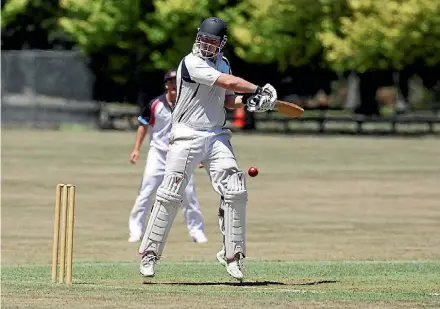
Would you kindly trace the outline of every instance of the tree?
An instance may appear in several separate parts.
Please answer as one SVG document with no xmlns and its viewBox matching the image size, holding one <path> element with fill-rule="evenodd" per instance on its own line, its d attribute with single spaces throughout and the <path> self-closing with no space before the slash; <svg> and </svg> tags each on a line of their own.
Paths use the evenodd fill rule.
<svg viewBox="0 0 440 309">
<path fill-rule="evenodd" d="M 20 14 L 24 13 L 30 1 L 31 0 L 10 0 L 8 1 L 4 1 L 2 2 L 1 23 L 2 29 L 13 22 L 17 17 Z"/>
<path fill-rule="evenodd" d="M 375 0 L 347 0 L 353 15 L 341 17 L 339 21 L 341 25 L 339 31 L 334 31 L 334 25 L 328 21 L 325 30 L 318 36 L 326 50 L 326 58 L 332 67 L 337 70 L 347 70 L 354 69 L 361 72 L 366 70 L 383 69 L 401 69 L 417 61 L 421 61 L 430 67 L 440 63 L 440 20 L 440 2 L 429 0 L 391 0 L 387 1 Z"/>
<path fill-rule="evenodd" d="M 224 14 L 230 20 L 231 32 L 237 54 L 242 58 L 255 63 L 278 63 L 280 70 L 284 70 L 290 66 L 300 66 L 314 64 L 321 65 L 322 44 L 318 37 L 324 21 L 334 21 L 331 25 L 336 25 L 338 18 L 349 12 L 344 0 L 320 0 L 316 1 L 302 0 L 291 1 L 287 0 L 247 0 L 233 8 L 225 10 Z"/>
<path fill-rule="evenodd" d="M 210 16 L 216 16 L 221 17 L 221 11 L 228 7 L 233 8 L 238 1 L 224 0 L 155 0 L 154 3 L 155 10 L 149 14 L 146 19 L 148 22 L 141 22 L 141 28 L 150 43 L 155 47 L 150 56 L 150 60 L 155 64 L 157 69 L 166 69 L 177 66 L 182 57 L 190 51 L 196 37 L 197 29 L 201 22 L 206 18 Z"/>
<path fill-rule="evenodd" d="M 117 0 L 61 0 L 61 5 L 67 14 L 58 20 L 59 25 L 73 38 L 84 53 L 92 57 L 94 71 L 103 79 L 105 75 L 120 85 L 128 87 L 130 91 L 136 93 L 135 87 L 138 82 L 138 76 L 142 70 L 150 70 L 155 67 L 148 62 L 142 62 L 142 55 L 148 54 L 150 50 L 145 37 L 139 27 L 145 14 L 151 6 L 148 1 L 134 0 L 121 1 Z M 119 88 L 118 92 L 125 92 Z"/>
<path fill-rule="evenodd" d="M 63 15 L 63 12 L 59 5 L 59 0 L 50 1 L 38 0 L 11 0 L 2 2 L 2 16 L 1 20 L 2 32 L 2 49 L 22 49 L 26 48 L 33 49 L 42 49 L 63 48 L 69 49 L 73 46 L 64 35 L 57 25 L 57 21 L 58 17 Z"/>
<path fill-rule="evenodd" d="M 87 55 L 106 46 L 114 45 L 126 50 L 132 49 L 136 46 L 137 42 L 130 39 L 130 34 L 136 31 L 140 18 L 140 9 L 139 0 L 129 0 L 125 1 L 111 0 L 61 0 L 61 5 L 67 12 L 66 16 L 59 19 L 59 25 L 68 33 L 75 38 L 78 45 Z"/>
</svg>

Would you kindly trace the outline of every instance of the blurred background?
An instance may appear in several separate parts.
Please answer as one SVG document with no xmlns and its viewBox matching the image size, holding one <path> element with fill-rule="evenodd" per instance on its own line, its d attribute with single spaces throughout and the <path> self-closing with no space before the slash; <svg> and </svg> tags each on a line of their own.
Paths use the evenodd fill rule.
<svg viewBox="0 0 440 309">
<path fill-rule="evenodd" d="M 2 281 L 1 308 L 136 308 L 150 300 L 156 309 L 167 308 L 440 308 L 440 163 L 440 0 L 15 0 L 2 1 L 1 71 Z M 229 113 L 227 125 L 236 132 L 231 140 L 241 169 L 257 166 L 259 177 L 248 178 L 249 204 L 247 215 L 249 276 L 253 283 L 245 289 L 224 285 L 228 274 L 216 265 L 215 254 L 223 242 L 218 230 L 218 198 L 204 169 L 195 170 L 196 186 L 209 242 L 203 245 L 193 244 L 181 215 L 177 216 L 167 244 L 158 284 L 140 285 L 138 244 L 128 243 L 128 216 L 137 195 L 147 156 L 147 141 L 136 166 L 129 163 L 140 106 L 164 92 L 163 73 L 179 64 L 181 58 L 190 52 L 199 24 L 208 16 L 217 16 L 229 22 L 229 34 L 225 52 L 231 63 L 233 73 L 260 85 L 271 83 L 278 90 L 279 98 L 301 105 L 306 111 L 299 119 L 289 119 L 277 112 L 250 114 L 242 110 Z M 53 214 L 56 183 L 71 183 L 77 186 L 75 222 L 73 289 L 49 285 L 53 232 Z"/>
<path fill-rule="evenodd" d="M 271 83 L 277 88 L 280 98 L 303 106 L 307 111 L 300 120 L 286 119 L 276 113 L 257 115 L 230 112 L 228 125 L 236 129 L 285 132 L 423 134 L 440 133 L 440 2 L 429 0 L 315 0 L 157 0 L 153 1 L 129 0 L 2 0 L 1 75 L 2 89 L 2 125 L 28 125 L 44 127 L 76 126 L 91 126 L 103 129 L 134 129 L 139 106 L 163 92 L 163 72 L 177 66 L 182 57 L 190 51 L 195 38 L 198 25 L 208 16 L 217 16 L 226 20 L 229 26 L 229 35 L 225 53 L 232 65 L 233 73 L 261 85 Z"/>
</svg>

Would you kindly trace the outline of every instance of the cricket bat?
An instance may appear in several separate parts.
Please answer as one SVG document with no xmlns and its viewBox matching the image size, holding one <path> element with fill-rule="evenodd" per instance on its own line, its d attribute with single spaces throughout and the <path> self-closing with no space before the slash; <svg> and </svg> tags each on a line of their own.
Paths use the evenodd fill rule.
<svg viewBox="0 0 440 309">
<path fill-rule="evenodd" d="M 293 103 L 279 100 L 278 99 L 275 106 L 275 110 L 276 110 L 281 113 L 294 118 L 300 117 L 303 113 L 304 109 L 297 105 Z"/>
</svg>

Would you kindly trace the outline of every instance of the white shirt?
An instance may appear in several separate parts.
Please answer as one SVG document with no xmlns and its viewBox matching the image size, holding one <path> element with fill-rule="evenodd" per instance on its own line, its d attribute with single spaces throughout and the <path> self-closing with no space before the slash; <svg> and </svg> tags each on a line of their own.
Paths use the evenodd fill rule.
<svg viewBox="0 0 440 309">
<path fill-rule="evenodd" d="M 172 111 L 171 107 L 167 101 L 165 93 L 164 94 L 152 100 L 142 108 L 138 121 L 143 125 L 148 125 L 149 129 L 148 129 L 150 137 L 150 146 L 163 151 L 167 151 L 169 144 L 169 134 L 171 129 L 171 125 Z"/>
<path fill-rule="evenodd" d="M 222 128 L 226 122 L 226 113 L 224 105 L 225 96 L 234 94 L 234 92 L 225 90 L 224 88 L 214 85 L 221 73 L 231 74 L 230 66 L 226 58 L 222 57 L 222 54 L 217 55 L 215 62 L 203 59 L 191 53 L 182 59 L 177 70 L 177 97 L 172 119 L 173 124 L 183 124 L 196 129 L 201 129 Z"/>
</svg>

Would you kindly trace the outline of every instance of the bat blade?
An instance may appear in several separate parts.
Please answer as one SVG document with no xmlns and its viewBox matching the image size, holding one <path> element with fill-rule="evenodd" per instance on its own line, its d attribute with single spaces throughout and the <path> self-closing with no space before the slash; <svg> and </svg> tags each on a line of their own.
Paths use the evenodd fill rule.
<svg viewBox="0 0 440 309">
<path fill-rule="evenodd" d="M 294 118 L 300 117 L 304 112 L 304 109 L 297 105 L 293 103 L 279 100 L 277 100 L 275 107 L 276 110 L 281 113 Z"/>
</svg>

